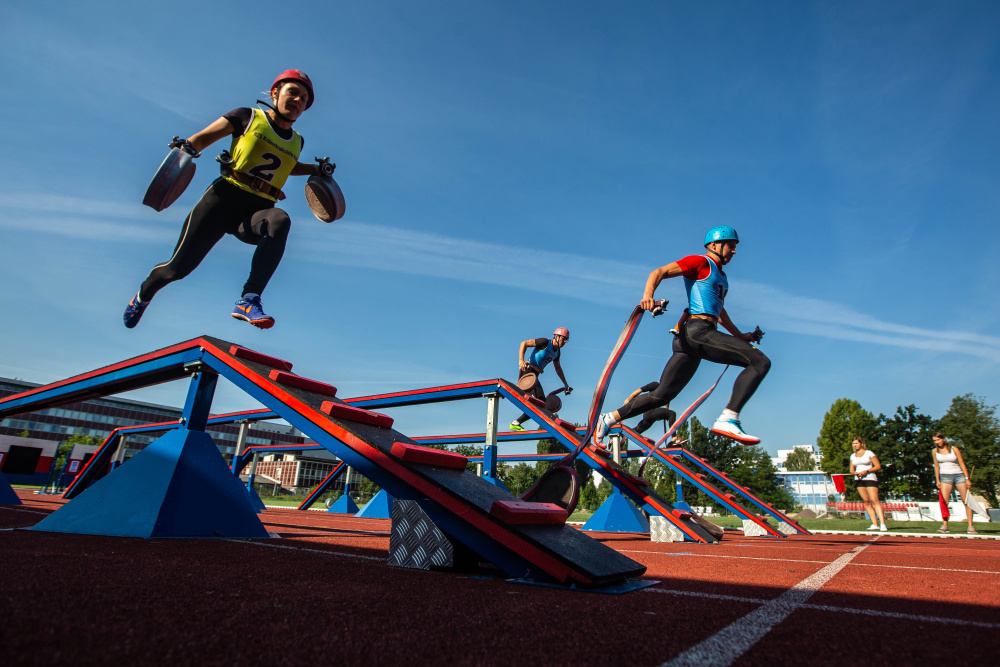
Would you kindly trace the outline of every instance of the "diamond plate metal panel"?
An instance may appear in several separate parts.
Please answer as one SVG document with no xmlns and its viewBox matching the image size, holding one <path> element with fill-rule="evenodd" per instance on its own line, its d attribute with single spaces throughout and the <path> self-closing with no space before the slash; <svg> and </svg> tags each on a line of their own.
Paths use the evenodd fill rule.
<svg viewBox="0 0 1000 667">
<path fill-rule="evenodd" d="M 744 536 L 750 537 L 767 535 L 767 532 L 758 524 L 753 521 L 744 519 L 743 522 L 743 530 Z"/>
<path fill-rule="evenodd" d="M 650 534 L 650 538 L 652 542 L 684 542 L 684 535 L 678 528 L 661 516 L 649 516 Z"/>
<path fill-rule="evenodd" d="M 396 499 L 393 504 L 390 540 L 389 565 L 418 569 L 428 569 L 432 566 L 439 567 L 452 567 L 454 560 L 453 545 L 422 510 L 416 501 Z"/>
<path fill-rule="evenodd" d="M 782 534 L 788 535 L 792 535 L 797 534 L 796 529 L 790 524 L 783 521 L 779 522 L 778 529 Z"/>
</svg>

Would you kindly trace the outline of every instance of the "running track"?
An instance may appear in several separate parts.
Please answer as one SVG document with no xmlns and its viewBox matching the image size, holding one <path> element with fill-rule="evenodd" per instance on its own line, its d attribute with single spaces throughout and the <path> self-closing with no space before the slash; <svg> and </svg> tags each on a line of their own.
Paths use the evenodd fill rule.
<svg viewBox="0 0 1000 667">
<path fill-rule="evenodd" d="M 606 543 L 645 565 L 658 586 L 622 595 L 601 595 L 510 584 L 489 570 L 461 574 L 404 570 L 385 565 L 390 521 L 286 510 L 267 510 L 261 518 L 281 539 L 254 542 L 217 540 L 148 540 L 22 532 L 63 503 L 61 499 L 19 491 L 25 507 L 0 507 L 0 654 L 3 664 L 257 664 L 280 665 L 339 664 L 387 665 L 448 664 L 762 665 L 789 664 L 858 665 L 995 664 L 1000 650 L 1000 541 L 879 536 L 816 535 L 777 540 L 728 534 L 720 545 L 652 543 L 640 535 L 595 534 Z"/>
</svg>

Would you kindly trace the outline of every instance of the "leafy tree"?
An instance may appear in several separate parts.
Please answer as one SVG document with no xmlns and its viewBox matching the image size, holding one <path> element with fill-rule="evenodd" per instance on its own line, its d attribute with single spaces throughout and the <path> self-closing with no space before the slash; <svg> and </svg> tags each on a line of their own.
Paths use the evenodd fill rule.
<svg viewBox="0 0 1000 667">
<path fill-rule="evenodd" d="M 596 510 L 599 506 L 597 487 L 593 484 L 593 474 L 589 467 L 584 476 L 578 476 L 580 487 L 580 493 L 578 507 L 592 512 Z"/>
<path fill-rule="evenodd" d="M 816 463 L 811 452 L 802 447 L 795 447 L 785 460 L 785 468 L 789 471 L 793 472 L 806 471 L 812 471 L 816 469 Z"/>
<path fill-rule="evenodd" d="M 738 463 L 729 472 L 729 478 L 741 486 L 748 487 L 753 494 L 766 503 L 770 503 L 776 508 L 784 510 L 792 509 L 793 499 L 779 478 L 770 456 L 761 446 L 749 447 L 736 445 L 740 447 Z"/>
<path fill-rule="evenodd" d="M 17 434 L 17 437 L 25 438 L 29 438 L 30 436 L 30 431 L 27 429 L 23 430 Z"/>
<path fill-rule="evenodd" d="M 878 434 L 878 421 L 856 401 L 846 398 L 836 399 L 824 418 L 816 444 L 823 455 L 820 465 L 821 470 L 828 473 L 846 473 L 849 469 L 849 458 L 851 454 L 851 443 L 854 437 L 860 436 L 872 442 Z"/>
<path fill-rule="evenodd" d="M 959 447 L 970 473 L 973 474 L 972 485 L 974 489 L 983 493 L 994 506 L 1000 505 L 998 501 L 997 487 L 1000 482 L 1000 421 L 996 416 L 997 406 L 990 406 L 985 403 L 985 399 L 971 394 L 967 394 L 953 399 L 950 407 L 940 421 L 940 429 L 948 439 Z M 975 472 L 971 473 L 974 465 Z"/>
<path fill-rule="evenodd" d="M 535 466 L 531 466 L 524 462 L 520 462 L 513 466 L 503 466 L 500 471 L 500 479 L 511 493 L 516 496 L 520 496 L 522 494 L 536 482 L 540 475 Z"/>
<path fill-rule="evenodd" d="M 933 470 L 930 460 L 930 453 L 933 447 L 932 435 L 938 428 L 937 422 L 927 415 L 918 413 L 914 405 L 899 407 L 891 418 L 879 414 L 878 437 L 873 441 L 868 439 L 868 444 L 879 459 L 884 469 L 879 475 L 880 494 L 884 496 L 908 495 L 921 500 L 932 500 L 936 495 Z"/>
<path fill-rule="evenodd" d="M 484 451 L 484 447 L 470 444 L 459 444 L 454 449 L 455 452 L 467 457 L 476 457 L 483 456 Z M 477 470 L 477 464 L 473 462 L 468 462 L 466 469 L 470 472 L 475 473 Z"/>
</svg>

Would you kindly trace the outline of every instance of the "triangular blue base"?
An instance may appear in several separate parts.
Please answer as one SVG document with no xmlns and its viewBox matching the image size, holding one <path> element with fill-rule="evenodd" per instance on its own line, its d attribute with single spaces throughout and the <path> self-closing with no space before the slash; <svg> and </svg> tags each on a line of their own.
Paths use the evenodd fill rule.
<svg viewBox="0 0 1000 667">
<path fill-rule="evenodd" d="M 259 513 L 267 508 L 266 507 L 256 490 L 252 487 L 246 487 L 247 495 L 252 507 Z"/>
<path fill-rule="evenodd" d="M 622 494 L 611 494 L 581 529 L 586 531 L 623 532 L 650 532 L 648 521 L 631 501 Z"/>
<path fill-rule="evenodd" d="M 349 514 L 353 515 L 358 513 L 359 509 L 355 503 L 347 493 L 345 493 L 333 504 L 327 512 L 330 513 Z"/>
<path fill-rule="evenodd" d="M 15 492 L 6 478 L 7 477 L 0 472 L 0 505 L 22 505 L 22 502 Z"/>
<path fill-rule="evenodd" d="M 383 489 L 371 499 L 357 515 L 358 517 L 371 518 L 391 518 L 394 498 Z"/>
<path fill-rule="evenodd" d="M 267 538 L 268 534 L 250 503 L 245 486 L 230 472 L 211 437 L 206 432 L 178 429 L 167 433 L 114 471 L 95 483 L 76 498 L 34 526 L 33 530 L 53 532 L 149 538 L 172 537 L 202 538 L 207 537 L 248 538 Z"/>
</svg>

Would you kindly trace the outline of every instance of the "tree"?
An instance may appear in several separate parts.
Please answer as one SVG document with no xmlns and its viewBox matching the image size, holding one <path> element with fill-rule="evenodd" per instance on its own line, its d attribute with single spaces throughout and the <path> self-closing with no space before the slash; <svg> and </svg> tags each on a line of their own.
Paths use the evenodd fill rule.
<svg viewBox="0 0 1000 667">
<path fill-rule="evenodd" d="M 933 448 L 932 435 L 938 428 L 937 422 L 927 415 L 918 413 L 914 404 L 905 407 L 899 406 L 891 419 L 880 413 L 878 435 L 874 442 L 869 439 L 868 444 L 883 466 L 883 472 L 878 473 L 880 493 L 883 497 L 908 495 L 920 500 L 931 500 L 937 495 L 930 455 Z"/>
<path fill-rule="evenodd" d="M 520 462 L 513 466 L 503 466 L 500 471 L 500 479 L 511 493 L 516 496 L 520 496 L 538 480 L 540 473 L 536 470 L 535 466 L 531 466 L 524 462 Z"/>
<path fill-rule="evenodd" d="M 484 447 L 470 444 L 458 444 L 453 451 L 467 457 L 478 457 L 483 456 L 484 451 Z M 476 473 L 477 471 L 477 464 L 473 462 L 468 462 L 466 468 L 469 472 Z"/>
<path fill-rule="evenodd" d="M 599 506 L 597 489 L 593 482 L 593 475 L 589 468 L 584 476 L 578 476 L 580 487 L 580 492 L 578 506 L 591 512 L 595 511 Z"/>
<path fill-rule="evenodd" d="M 791 453 L 787 457 L 785 463 L 785 467 L 789 472 L 812 471 L 816 469 L 816 463 L 811 452 L 803 447 L 795 447 Z"/>
<path fill-rule="evenodd" d="M 770 503 L 776 508 L 786 510 L 792 509 L 793 499 L 779 478 L 770 456 L 761 446 L 752 447 L 740 446 L 738 462 L 729 473 L 730 479 L 740 486 L 749 487 L 751 493 L 766 503 Z"/>
<path fill-rule="evenodd" d="M 878 433 L 878 422 L 872 414 L 864 409 L 857 401 L 845 398 L 835 400 L 824 418 L 816 444 L 823 455 L 820 465 L 821 470 L 828 473 L 846 473 L 849 469 L 849 458 L 852 452 L 851 443 L 854 437 L 860 436 L 869 441 L 875 439 Z"/>
<path fill-rule="evenodd" d="M 974 489 L 983 493 L 994 507 L 999 505 L 997 487 L 1000 482 L 1000 421 L 996 416 L 997 406 L 988 406 L 983 398 L 969 394 L 953 398 L 950 407 L 940 421 L 940 429 L 948 439 L 959 447 L 970 473 L 973 474 L 972 485 Z M 971 472 L 975 465 L 975 473 Z"/>
</svg>

